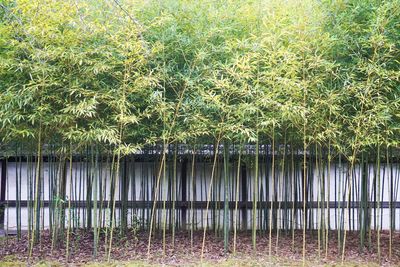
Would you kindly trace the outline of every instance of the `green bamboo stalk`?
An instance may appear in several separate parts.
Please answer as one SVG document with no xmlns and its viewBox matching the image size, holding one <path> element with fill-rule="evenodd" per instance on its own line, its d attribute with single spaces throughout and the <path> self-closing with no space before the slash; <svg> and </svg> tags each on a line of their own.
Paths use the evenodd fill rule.
<svg viewBox="0 0 400 267">
<path fill-rule="evenodd" d="M 195 161 L 196 149 L 196 145 L 195 147 L 194 145 L 193 150 L 191 169 L 191 183 L 192 191 L 191 189 L 192 194 L 191 201 L 191 213 L 190 217 L 191 219 L 190 236 L 191 248 L 193 251 L 193 241 L 194 223 L 194 203 L 196 195 L 195 192 L 195 187 L 196 183 L 195 178 Z"/>
<path fill-rule="evenodd" d="M 224 206 L 223 221 L 224 241 L 224 250 L 226 254 L 228 251 L 229 236 L 228 215 L 228 210 L 229 206 L 228 201 L 228 197 L 229 169 L 229 150 L 228 143 L 226 140 L 224 143 L 224 156 L 223 154 L 224 160 Z"/>
<path fill-rule="evenodd" d="M 48 181 L 49 189 L 49 193 L 48 197 L 50 201 L 48 209 L 49 211 L 49 229 L 50 233 L 53 233 L 54 215 L 54 209 L 53 200 L 54 190 L 53 186 L 55 173 L 55 158 L 54 153 L 55 155 L 54 148 L 56 146 L 52 145 L 49 157 L 49 176 Z"/>
<path fill-rule="evenodd" d="M 91 176 L 91 172 L 92 166 L 91 162 L 89 159 L 90 155 L 89 154 L 89 149 L 87 145 L 86 147 L 86 160 L 87 158 L 86 165 L 86 207 L 87 217 L 86 226 L 87 230 L 91 231 L 93 224 L 91 203 L 93 190 L 93 177 Z"/>
<path fill-rule="evenodd" d="M 287 143 L 286 136 L 286 130 L 285 128 L 284 139 L 284 149 L 282 157 L 281 166 L 281 171 L 278 182 L 278 188 L 279 188 L 283 191 L 283 182 L 285 168 L 286 148 L 286 141 Z M 278 253 L 279 244 L 280 224 L 277 224 L 276 233 L 276 242 L 275 246 L 276 250 L 276 253 Z M 277 221 L 279 222 L 278 215 L 280 212 L 281 216 L 280 219 L 282 219 L 281 205 L 283 194 L 284 193 L 282 191 L 281 194 L 281 198 L 279 202 L 277 214 Z M 279 192 L 278 195 L 279 197 Z"/>
<path fill-rule="evenodd" d="M 156 180 L 156 186 L 153 194 L 154 198 L 153 199 L 153 203 L 151 211 L 149 229 L 149 234 L 147 250 L 147 255 L 148 259 L 150 257 L 151 245 L 151 240 L 152 236 L 154 219 L 158 193 L 160 186 L 160 180 L 164 164 L 165 164 L 166 152 L 166 145 L 163 149 L 163 152 L 158 173 Z"/>
<path fill-rule="evenodd" d="M 290 147 L 291 145 L 291 180 L 292 202 L 291 218 L 292 220 L 291 226 L 292 234 L 292 251 L 294 251 L 295 245 L 295 221 L 296 223 L 295 216 L 295 193 L 296 189 L 295 182 L 295 172 L 294 155 L 294 151 L 293 142 L 292 140 Z"/>
<path fill-rule="evenodd" d="M 375 217 L 377 217 L 377 245 L 378 261 L 380 264 L 381 260 L 381 239 L 380 220 L 379 216 L 380 214 L 380 203 L 381 199 L 380 198 L 381 188 L 381 184 L 380 165 L 380 145 L 379 134 L 378 132 L 377 149 L 377 190 L 378 194 L 377 199 L 377 213 L 375 213 Z"/>
<path fill-rule="evenodd" d="M 82 193 L 82 163 L 82 157 L 80 157 L 79 170 L 79 192 L 78 199 L 79 203 L 82 199 L 81 196 L 82 196 L 81 191 Z M 77 227 L 80 228 L 81 224 L 81 218 L 80 216 L 81 212 L 81 208 L 82 207 L 78 206 L 78 210 L 79 218 Z M 83 222 L 84 220 L 84 213 L 83 215 Z"/>
<path fill-rule="evenodd" d="M 93 218 L 94 216 L 93 225 L 93 236 L 94 234 L 93 255 L 95 259 L 97 257 L 98 243 L 98 235 L 97 237 L 98 229 L 98 212 L 97 207 L 98 203 L 98 177 L 95 176 L 95 172 L 98 168 L 98 155 L 97 150 L 96 148 L 96 152 L 94 150 L 92 145 L 92 153 L 91 157 L 92 161 L 91 168 L 91 175 L 94 183 L 93 186 Z M 96 153 L 95 159 L 94 158 L 93 154 Z M 94 163 L 93 165 L 93 161 L 95 161 Z M 72 157 L 71 160 L 72 162 Z"/>
<path fill-rule="evenodd" d="M 61 212 L 60 205 L 62 204 L 60 199 L 61 185 L 62 160 L 60 157 L 57 168 L 56 173 L 54 178 L 55 182 L 55 189 L 53 193 L 52 200 L 53 203 L 54 201 L 54 206 L 53 208 L 55 209 L 54 216 L 54 225 L 52 235 L 51 249 L 51 253 L 53 253 L 54 249 L 54 247 L 58 244 L 61 216 Z"/>
<path fill-rule="evenodd" d="M 29 259 L 31 258 L 33 250 L 33 247 L 35 243 L 38 239 L 40 234 L 40 228 L 38 216 L 39 214 L 39 202 L 40 194 L 39 190 L 40 182 L 41 167 L 42 145 L 42 128 L 40 123 L 39 129 L 37 147 L 37 156 L 35 180 L 35 201 L 33 215 L 34 220 L 31 240 L 31 244 L 29 250 Z"/>
<path fill-rule="evenodd" d="M 208 216 L 209 204 L 211 200 L 212 187 L 214 178 L 215 169 L 217 161 L 218 155 L 218 149 L 220 141 L 221 134 L 220 134 L 217 139 L 215 147 L 213 164 L 212 168 L 210 184 L 208 190 L 207 197 L 207 201 L 205 213 L 206 223 L 204 227 L 203 234 L 202 246 L 201 251 L 201 263 L 203 262 L 204 250 L 205 246 L 206 232 L 208 224 Z"/>
<path fill-rule="evenodd" d="M 16 159 L 20 159 L 19 160 L 19 169 L 18 166 L 18 160 L 17 160 L 16 161 L 16 166 L 15 170 L 16 170 L 15 176 L 16 182 L 16 209 L 17 229 L 17 240 L 19 241 L 21 237 L 21 209 L 20 205 L 21 195 L 21 180 L 20 182 L 21 176 L 21 172 L 17 173 L 19 172 L 17 171 L 21 169 L 21 156 L 18 157 L 18 146 L 15 153 Z"/>
<path fill-rule="evenodd" d="M 162 217 L 163 223 L 162 221 L 162 226 L 163 246 L 163 256 L 165 256 L 166 246 L 166 221 L 167 223 L 166 216 L 166 209 L 167 193 L 163 198 L 163 208 Z M 164 157 L 164 161 L 162 164 L 163 168 L 162 166 L 163 171 L 162 172 L 163 178 L 162 185 L 165 186 L 166 182 L 166 164 L 165 159 Z M 163 146 L 163 150 L 166 145 L 164 139 Z M 162 190 L 161 192 L 163 192 Z"/>
<path fill-rule="evenodd" d="M 66 247 L 66 259 L 68 262 L 69 258 L 69 244 L 70 238 L 71 220 L 71 214 L 72 216 L 71 209 L 72 190 L 72 160 L 73 162 L 72 155 L 72 144 L 70 144 L 70 146 L 69 151 L 70 149 L 69 158 L 69 174 L 70 188 L 68 200 L 68 224 L 67 228 Z"/>
<path fill-rule="evenodd" d="M 317 182 L 317 188 L 318 192 L 317 199 L 317 220 L 318 244 L 318 259 L 320 259 L 321 255 L 321 224 L 322 226 L 321 219 L 322 217 L 320 212 L 321 204 L 320 205 L 321 199 L 321 179 L 319 171 L 318 154 L 318 146 L 316 143 L 315 148 L 315 164 L 316 172 L 318 177 Z"/>
<path fill-rule="evenodd" d="M 124 159 L 123 170 L 122 183 L 121 192 L 122 196 L 121 199 L 122 203 L 121 214 L 121 223 L 120 234 L 124 236 L 127 234 L 128 224 L 129 224 L 128 215 L 128 202 L 129 196 L 130 180 L 130 159 L 127 155 Z"/>
<path fill-rule="evenodd" d="M 101 229 L 106 226 L 105 225 L 104 223 L 105 213 L 103 216 L 104 211 L 103 210 L 104 197 L 106 196 L 106 191 L 107 175 L 107 171 L 103 176 L 102 170 L 103 166 L 102 159 L 101 157 L 101 166 L 99 171 L 100 173 L 100 178 L 99 178 L 101 182 L 100 189 L 101 187 L 100 193 L 100 197 L 99 202 L 100 200 L 99 215 L 99 227 L 97 232 L 97 236 L 101 235 L 100 234 Z M 105 167 L 109 166 L 109 158 L 107 154 L 106 158 Z"/>
<path fill-rule="evenodd" d="M 271 189 L 272 187 L 271 193 L 269 217 L 269 256 L 271 262 L 272 252 L 272 226 L 273 208 L 273 204 L 275 189 L 275 124 L 273 124 L 272 133 L 272 159 L 271 170 L 272 184 Z"/>
<path fill-rule="evenodd" d="M 29 252 L 30 247 L 30 243 L 29 240 L 31 240 L 32 232 L 33 228 L 31 227 L 33 226 L 32 219 L 32 199 L 33 201 L 32 190 L 32 165 L 31 154 L 33 154 L 34 153 L 29 153 L 27 159 L 27 166 L 28 180 L 27 184 L 28 200 L 28 231 L 27 238 L 28 242 L 27 243 L 27 248 Z"/>
<path fill-rule="evenodd" d="M 338 247 L 338 251 L 341 251 L 342 247 L 341 232 L 342 231 L 341 222 L 342 215 L 341 210 L 341 197 L 342 179 L 342 174 L 341 170 L 342 166 L 342 161 L 341 154 L 339 154 L 339 163 L 338 161 L 339 167 L 339 172 L 338 192 L 337 197 L 338 201 L 338 205 L 337 212 L 338 216 L 336 224 L 337 226 L 337 231 Z M 335 167 L 336 169 L 336 164 Z"/>
<path fill-rule="evenodd" d="M 107 262 L 110 262 L 111 256 L 112 246 L 114 229 L 115 227 L 116 221 L 114 218 L 115 214 L 116 202 L 115 190 L 119 188 L 119 171 L 120 167 L 121 153 L 119 149 L 118 148 L 117 154 L 117 158 L 115 174 L 114 183 L 113 198 L 111 218 L 111 224 L 110 235 L 109 246 L 108 251 Z M 120 136 L 122 133 L 122 129 L 120 132 Z"/>
<path fill-rule="evenodd" d="M 175 239 L 176 219 L 176 194 L 177 174 L 177 159 L 178 149 L 178 145 L 179 144 L 175 143 L 174 148 L 173 168 L 172 185 L 172 214 L 171 218 L 172 224 L 172 248 L 176 247 L 175 246 Z"/>
<path fill-rule="evenodd" d="M 303 262 L 303 266 L 305 266 L 306 256 L 306 199 L 306 194 L 307 174 L 307 156 L 306 154 L 307 150 L 306 129 L 306 120 L 307 122 L 306 118 L 304 121 L 303 130 L 303 246 L 302 250 Z M 306 99 L 304 95 L 304 104 Z"/>
<path fill-rule="evenodd" d="M 387 160 L 386 164 L 388 167 L 390 166 L 390 185 L 388 186 L 389 204 L 390 215 L 389 234 L 389 259 L 393 258 L 392 257 L 392 253 L 393 233 L 394 224 L 393 223 L 393 176 L 393 170 L 392 165 L 390 165 L 389 154 L 389 145 L 387 141 L 386 156 L 386 160 Z"/>
<path fill-rule="evenodd" d="M 234 219 L 233 226 L 234 231 L 233 240 L 233 254 L 236 255 L 237 232 L 237 226 L 238 208 L 239 196 L 240 174 L 241 158 L 243 146 L 241 142 L 239 152 L 237 165 L 236 182 L 235 204 L 235 207 L 233 221 Z"/>
<path fill-rule="evenodd" d="M 370 251 L 372 247 L 372 226 L 371 228 L 372 220 L 372 205 L 369 205 L 368 210 L 369 217 L 368 220 L 368 247 Z M 376 175 L 373 175 L 373 179 L 372 184 L 375 189 L 376 181 Z M 372 202 L 372 191 L 371 194 L 369 201 Z M 370 168 L 368 168 L 368 175 L 370 175 Z M 369 193 L 369 190 L 368 191 Z"/>
<path fill-rule="evenodd" d="M 352 181 L 353 171 L 357 153 L 355 148 L 354 147 L 353 152 L 353 153 L 350 159 L 350 167 L 348 170 L 347 186 L 348 190 L 346 199 L 347 201 L 347 206 L 346 208 L 349 212 L 350 208 L 351 197 L 352 187 Z M 343 239 L 342 254 L 342 264 L 344 263 L 345 257 L 346 241 L 347 233 L 348 229 L 350 226 L 350 222 L 346 220 L 346 213 L 345 212 L 344 217 L 344 222 L 347 222 L 348 227 L 344 227 Z"/>
<path fill-rule="evenodd" d="M 325 246 L 325 257 L 326 259 L 328 257 L 329 243 L 330 220 L 330 205 L 329 207 L 330 199 L 330 192 L 331 172 L 331 140 L 329 137 L 328 148 L 328 164 L 327 169 L 328 173 L 327 178 L 328 178 L 327 187 L 327 200 L 326 204 L 327 212 L 327 218 L 326 222 L 327 222 L 326 230 L 326 234 L 325 241 L 326 241 Z"/>
<path fill-rule="evenodd" d="M 112 155 L 112 159 L 110 171 L 110 195 L 107 207 L 107 211 L 110 211 L 110 206 L 112 201 L 114 197 L 113 196 L 115 192 L 115 186 L 113 186 L 115 183 L 116 176 L 115 173 L 115 162 L 116 156 L 114 152 Z M 105 253 L 108 254 L 108 245 L 107 247 L 108 242 L 108 238 L 109 228 L 111 225 L 112 219 L 112 215 L 110 214 L 108 214 L 108 218 L 110 221 L 105 230 L 105 242 L 104 240 L 105 248 Z"/>
<path fill-rule="evenodd" d="M 326 180 L 325 169 L 324 153 L 325 153 L 323 148 L 322 145 L 319 145 L 319 151 L 320 151 L 318 159 L 319 167 L 318 174 L 321 179 L 321 186 L 320 199 L 321 205 L 320 209 L 321 221 L 319 226 L 321 227 L 321 247 L 324 252 L 325 250 L 327 225 L 326 210 L 325 206 L 326 206 L 327 201 L 326 200 Z"/>
<path fill-rule="evenodd" d="M 361 173 L 361 210 L 359 218 L 360 224 L 360 251 L 362 252 L 364 248 L 364 244 L 366 229 L 366 225 L 367 219 L 366 221 L 367 201 L 367 188 L 366 169 L 367 163 L 365 162 L 364 155 L 364 151 L 361 156 L 361 161 L 360 165 Z"/>
<path fill-rule="evenodd" d="M 257 134 L 257 138 L 255 146 L 256 151 L 255 156 L 255 174 L 254 181 L 253 200 L 252 221 L 253 222 L 252 231 L 252 239 L 253 251 L 256 252 L 257 250 L 256 236 L 257 230 L 257 223 L 256 219 L 257 211 L 258 191 L 259 177 L 259 145 L 258 132 Z"/>
</svg>

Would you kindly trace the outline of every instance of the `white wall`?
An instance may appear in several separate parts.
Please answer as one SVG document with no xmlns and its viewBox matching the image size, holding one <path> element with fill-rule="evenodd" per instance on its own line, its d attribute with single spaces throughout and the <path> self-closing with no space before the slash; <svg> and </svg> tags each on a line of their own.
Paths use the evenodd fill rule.
<svg viewBox="0 0 400 267">
<path fill-rule="evenodd" d="M 143 162 L 130 163 L 127 167 L 128 176 L 130 180 L 128 196 L 128 200 L 145 200 L 152 195 L 153 183 L 158 174 L 158 167 L 155 163 Z M 330 201 L 343 200 L 343 196 L 343 192 L 347 187 L 345 179 L 347 168 L 346 163 L 339 166 L 332 164 L 330 174 L 327 169 L 319 170 L 320 175 L 314 168 L 313 184 L 314 188 L 312 201 L 319 201 L 318 185 L 324 175 L 326 182 L 325 189 L 328 193 L 328 180 L 329 182 Z M 194 177 L 191 177 L 191 162 L 187 163 L 187 200 L 206 201 L 211 179 L 212 163 L 196 163 Z M 28 194 L 29 188 L 34 189 L 34 180 L 31 188 L 28 180 L 35 176 L 34 167 L 26 163 L 18 164 L 10 162 L 7 167 L 7 188 L 6 199 L 15 200 L 17 190 L 16 177 L 21 175 L 21 183 L 20 188 L 21 200 L 28 200 Z M 66 191 L 67 199 L 86 201 L 86 178 L 88 172 L 85 163 L 74 162 L 72 168 L 72 196 L 70 192 L 70 185 L 68 181 Z M 390 180 L 393 176 L 394 185 L 393 190 L 395 197 L 394 201 L 400 201 L 399 190 L 400 171 L 399 164 L 394 164 L 392 172 L 382 163 L 380 171 L 381 187 L 383 194 L 383 201 L 389 201 Z M 51 173 L 57 174 L 61 165 L 44 163 L 42 172 L 43 182 L 42 200 L 50 200 L 49 186 Z M 280 173 L 279 161 L 277 160 L 275 175 L 275 183 L 278 189 L 278 200 L 284 200 L 285 189 L 290 202 L 292 198 L 292 179 L 289 175 L 289 186 L 283 187 L 283 180 L 286 174 Z M 101 190 L 106 191 L 105 200 L 110 200 L 110 164 L 103 163 L 99 171 L 94 175 L 106 185 Z M 233 202 L 236 198 L 236 164 L 231 164 L 230 169 L 228 198 Z M 168 200 L 168 176 L 172 174 L 172 164 L 168 164 L 166 171 L 166 180 L 161 174 L 160 181 L 161 194 L 157 200 Z M 5 227 L 9 229 L 16 229 L 17 215 L 16 208 L 7 208 L 5 212 Z M 356 165 L 352 189 L 356 201 L 360 200 L 361 185 L 360 180 L 360 168 Z M 259 182 L 257 188 L 264 192 L 263 199 L 265 201 L 266 184 L 265 179 L 266 162 L 260 162 L 259 166 L 260 170 Z M 248 167 L 247 172 L 248 201 L 252 201 L 254 188 L 254 169 Z M 205 211 L 195 209 L 194 214 L 195 222 L 199 227 L 206 222 Z M 330 225 L 334 230 L 341 210 L 330 208 Z M 214 182 L 223 184 L 223 165 L 221 161 L 215 173 Z M 22 229 L 27 229 L 28 223 L 28 208 L 21 208 L 21 223 Z M 390 209 L 382 209 L 383 222 L 382 229 L 389 229 Z M 180 200 L 181 172 L 181 163 L 177 167 L 177 200 Z M 82 226 L 85 217 L 83 209 L 73 211 L 74 221 L 79 220 Z M 373 191 L 373 182 L 374 166 L 369 164 L 370 172 L 368 189 L 371 196 Z M 128 214 L 128 222 L 134 214 L 145 221 L 148 217 L 140 211 L 130 210 Z M 49 209 L 44 207 L 42 216 L 45 229 L 49 226 Z M 222 185 L 217 195 L 213 195 L 212 200 L 223 200 L 224 189 Z M 395 212 L 396 222 L 395 228 L 400 230 L 400 212 L 398 208 Z M 318 226 L 317 222 L 320 215 L 318 209 L 313 209 L 314 227 Z M 252 223 L 252 210 L 247 210 L 247 224 L 250 229 Z M 156 220 L 168 219 L 169 212 L 164 213 L 159 209 L 159 216 Z M 355 208 L 355 216 L 351 219 L 357 229 L 358 211 Z M 296 170 L 297 183 L 302 183 L 301 170 Z M 218 213 L 219 221 L 222 226 L 223 212 L 221 208 Z M 194 199 L 192 188 L 194 178 L 197 193 Z M 300 215 L 302 209 L 298 209 L 297 223 L 301 223 Z M 238 226 L 242 225 L 240 210 L 238 216 Z M 140 184 L 146 180 L 150 185 L 145 188 Z M 66 177 L 69 181 L 70 177 L 67 163 Z M 374 227 L 374 212 L 372 208 L 372 227 Z M 186 217 L 191 218 L 191 212 L 188 208 Z M 281 211 L 278 215 L 278 222 L 283 218 Z M 273 182 L 270 178 L 267 185 L 271 188 Z M 209 225 L 213 221 L 209 210 Z M 80 196 L 78 191 L 80 183 L 82 190 Z M 240 187 L 238 200 L 242 198 Z M 269 165 L 269 177 L 271 177 L 271 169 Z M 115 192 L 118 200 L 120 192 Z M 270 193 L 268 200 L 273 199 Z M 110 212 L 105 211 L 103 217 Z M 180 216 L 178 209 L 176 217 Z M 100 188 L 97 195 L 99 200 Z M 257 212 L 257 219 L 261 214 Z M 339 197 L 339 188 L 342 195 Z M 120 218 L 117 210 L 117 218 Z M 68 214 L 66 210 L 66 221 Z M 265 215 L 263 210 L 261 216 Z M 241 179 L 238 184 L 241 186 Z M 299 201 L 303 198 L 299 196 Z M 297 225 L 298 229 L 302 225 Z"/>
</svg>

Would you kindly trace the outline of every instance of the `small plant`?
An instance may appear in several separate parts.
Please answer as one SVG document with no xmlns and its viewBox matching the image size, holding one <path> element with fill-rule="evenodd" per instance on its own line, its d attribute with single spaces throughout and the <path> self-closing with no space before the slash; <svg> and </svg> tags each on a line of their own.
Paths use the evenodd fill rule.
<svg viewBox="0 0 400 267">
<path fill-rule="evenodd" d="M 133 238 L 136 244 L 138 241 L 138 232 L 140 231 L 141 225 L 141 219 L 138 214 L 135 213 L 131 215 L 132 217 L 131 225 L 130 228 Z"/>
</svg>

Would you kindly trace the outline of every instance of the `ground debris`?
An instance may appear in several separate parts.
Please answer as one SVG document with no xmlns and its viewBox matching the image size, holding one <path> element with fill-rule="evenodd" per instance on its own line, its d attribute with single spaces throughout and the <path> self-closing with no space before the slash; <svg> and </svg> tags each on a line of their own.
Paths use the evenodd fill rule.
<svg viewBox="0 0 400 267">
<path fill-rule="evenodd" d="M 223 239 L 212 232 L 207 233 L 204 254 L 204 261 L 213 264 L 232 265 L 260 265 L 264 266 L 269 262 L 277 266 L 297 265 L 302 262 L 302 231 L 295 231 L 294 244 L 290 234 L 284 233 L 279 236 L 278 248 L 276 245 L 276 236 L 272 235 L 272 254 L 269 256 L 269 237 L 267 233 L 257 236 L 257 252 L 253 248 L 250 232 L 238 232 L 236 254 L 233 256 L 233 243 L 231 239 L 229 251 L 225 252 L 223 248 Z M 111 256 L 114 262 L 126 262 L 137 261 L 152 265 L 187 266 L 200 265 L 203 231 L 194 232 L 193 239 L 191 247 L 190 232 L 177 232 L 175 239 L 175 244 L 173 248 L 171 240 L 172 236 L 168 233 L 166 237 L 165 251 L 163 251 L 162 234 L 157 232 L 152 239 L 150 254 L 148 258 L 148 233 L 143 232 L 134 236 L 130 233 L 123 237 L 115 235 Z M 16 237 L 2 238 L 0 242 L 0 261 L 6 260 L 11 258 L 20 262 L 31 263 L 42 261 L 56 262 L 65 265 L 77 266 L 95 262 L 105 262 L 107 258 L 106 250 L 105 235 L 101 234 L 99 239 L 98 254 L 97 258 L 93 258 L 93 234 L 84 230 L 79 230 L 70 235 L 70 258 L 66 261 L 65 238 L 52 249 L 51 235 L 49 231 L 42 231 L 40 242 L 33 248 L 32 258 L 28 259 L 28 235 L 24 233 L 19 241 Z M 384 233 L 381 236 L 381 259 L 379 263 L 378 259 L 375 233 L 371 237 L 371 247 L 366 246 L 361 252 L 359 244 L 359 237 L 357 232 L 349 232 L 346 244 L 345 256 L 346 262 L 351 262 L 351 266 L 400 266 L 400 232 L 393 233 L 392 256 L 389 260 L 389 235 Z M 306 250 L 307 266 L 333 266 L 341 264 L 341 252 L 338 247 L 337 240 L 337 232 L 331 231 L 330 236 L 327 256 L 322 245 L 318 246 L 317 234 L 308 232 L 306 238 Z"/>
</svg>

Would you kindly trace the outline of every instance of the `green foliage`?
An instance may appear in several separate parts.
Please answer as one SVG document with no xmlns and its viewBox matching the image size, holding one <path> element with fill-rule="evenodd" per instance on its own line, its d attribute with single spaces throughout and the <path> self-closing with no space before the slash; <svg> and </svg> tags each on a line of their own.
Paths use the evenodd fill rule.
<svg viewBox="0 0 400 267">
<path fill-rule="evenodd" d="M 307 123 L 306 138 L 309 143 L 317 143 L 323 146 L 330 142 L 336 150 L 349 156 L 353 150 L 368 150 L 377 145 L 377 139 L 389 146 L 398 146 L 400 125 L 400 61 L 400 4 L 398 0 L 384 1 L 284 1 L 172 1 L 43 1 L 39 4 L 34 1 L 2 1 L 0 12 L 0 114 L 1 136 L 4 142 L 28 142 L 42 130 L 46 143 L 75 144 L 79 146 L 96 143 L 120 152 L 124 155 L 132 153 L 148 144 L 167 142 L 194 143 L 212 143 L 217 136 L 236 142 L 269 142 L 273 127 L 276 135 L 283 136 L 284 131 L 297 145 L 303 142 L 302 124 Z"/>
</svg>

